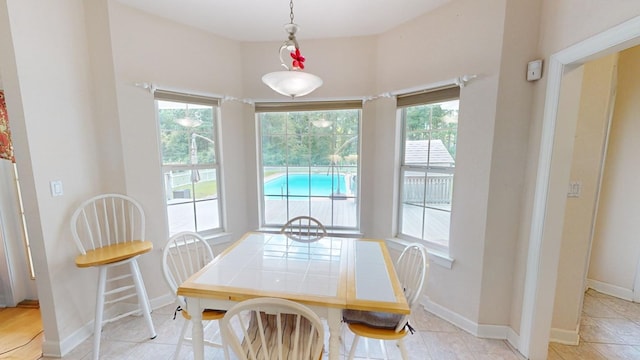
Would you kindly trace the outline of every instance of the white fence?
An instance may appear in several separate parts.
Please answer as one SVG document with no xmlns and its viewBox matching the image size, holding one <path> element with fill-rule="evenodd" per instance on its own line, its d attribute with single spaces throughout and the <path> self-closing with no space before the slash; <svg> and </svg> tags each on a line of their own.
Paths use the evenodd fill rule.
<svg viewBox="0 0 640 360">
<path fill-rule="evenodd" d="M 166 193 L 169 200 L 176 198 L 184 199 L 187 198 L 191 198 L 191 188 L 190 186 L 194 177 L 198 179 L 199 182 L 204 181 L 216 181 L 216 169 L 199 169 L 201 170 L 193 170 L 173 172 L 171 171 L 165 174 L 165 179 Z M 175 190 L 178 188 L 184 187 L 189 186 L 185 189 Z"/>
<path fill-rule="evenodd" d="M 425 187 L 425 176 L 405 176 L 403 185 L 404 195 L 404 202 L 409 203 L 422 203 L 423 199 L 426 199 L 426 204 L 451 204 L 453 184 L 453 175 L 449 174 L 445 174 L 441 175 L 431 175 L 426 177 L 427 182 Z"/>
</svg>

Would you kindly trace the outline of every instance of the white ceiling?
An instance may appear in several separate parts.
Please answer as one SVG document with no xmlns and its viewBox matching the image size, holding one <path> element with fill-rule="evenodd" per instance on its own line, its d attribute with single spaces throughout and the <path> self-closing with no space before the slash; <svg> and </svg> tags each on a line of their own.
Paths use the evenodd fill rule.
<svg viewBox="0 0 640 360">
<path fill-rule="evenodd" d="M 224 37 L 241 41 L 265 41 L 284 40 L 286 36 L 283 26 L 290 21 L 289 0 L 230 0 L 226 1 L 212 0 L 117 0 L 122 3 L 149 13 L 211 32 Z M 294 5 L 294 22 L 301 26 L 297 36 L 299 40 L 310 39 L 373 35 L 384 32 L 453 0 L 295 0 Z"/>
</svg>

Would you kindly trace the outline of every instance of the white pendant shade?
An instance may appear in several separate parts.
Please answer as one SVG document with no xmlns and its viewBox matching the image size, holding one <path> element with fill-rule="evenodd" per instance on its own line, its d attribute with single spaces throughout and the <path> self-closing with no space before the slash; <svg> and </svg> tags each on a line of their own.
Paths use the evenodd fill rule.
<svg viewBox="0 0 640 360">
<path fill-rule="evenodd" d="M 315 75 L 299 71 L 290 70 L 292 71 L 279 71 L 266 74 L 262 77 L 262 81 L 273 90 L 283 95 L 293 97 L 307 95 L 322 85 L 323 83 L 322 79 Z"/>
<path fill-rule="evenodd" d="M 194 128 L 199 126 L 202 125 L 202 120 L 190 118 L 191 117 L 184 117 L 186 118 L 181 118 L 174 120 L 174 122 L 182 126 L 189 128 Z"/>
</svg>

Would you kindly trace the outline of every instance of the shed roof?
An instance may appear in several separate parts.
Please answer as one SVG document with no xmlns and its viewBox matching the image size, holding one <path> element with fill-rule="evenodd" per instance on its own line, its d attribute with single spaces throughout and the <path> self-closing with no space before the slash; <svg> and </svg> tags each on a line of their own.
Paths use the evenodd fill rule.
<svg viewBox="0 0 640 360">
<path fill-rule="evenodd" d="M 455 163 L 455 161 L 440 139 L 434 139 L 430 140 L 407 140 L 405 147 L 405 164 L 427 164 L 427 155 L 429 158 L 429 164 L 436 165 L 450 165 Z"/>
</svg>

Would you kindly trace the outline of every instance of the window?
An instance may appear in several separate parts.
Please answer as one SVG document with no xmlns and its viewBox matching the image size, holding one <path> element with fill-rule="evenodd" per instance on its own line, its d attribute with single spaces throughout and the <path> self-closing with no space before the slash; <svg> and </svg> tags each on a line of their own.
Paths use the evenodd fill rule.
<svg viewBox="0 0 640 360">
<path fill-rule="evenodd" d="M 168 219 L 169 234 L 172 235 L 181 231 L 194 231 L 204 234 L 222 231 L 220 186 L 219 185 L 220 171 L 217 144 L 218 99 L 188 95 L 156 90 L 155 95 L 162 161 L 162 169 Z"/>
<path fill-rule="evenodd" d="M 261 175 L 259 180 L 261 185 L 261 224 L 266 227 L 279 227 L 295 216 L 306 215 L 317 218 L 330 230 L 346 229 L 351 230 L 358 229 L 359 204 L 358 200 L 359 168 L 358 163 L 361 102 L 295 103 L 288 104 L 256 104 L 257 119 L 260 133 Z"/>
<path fill-rule="evenodd" d="M 442 249 L 448 248 L 455 166 L 459 100 L 459 87 L 399 96 L 398 100 L 403 126 L 402 159 L 400 177 L 401 189 L 399 219 L 399 236 L 413 240 L 424 240 L 434 247 Z"/>
</svg>

